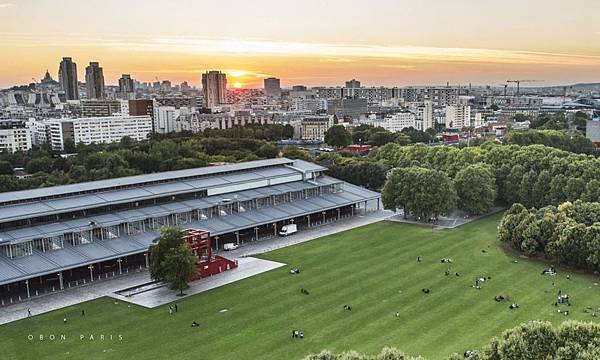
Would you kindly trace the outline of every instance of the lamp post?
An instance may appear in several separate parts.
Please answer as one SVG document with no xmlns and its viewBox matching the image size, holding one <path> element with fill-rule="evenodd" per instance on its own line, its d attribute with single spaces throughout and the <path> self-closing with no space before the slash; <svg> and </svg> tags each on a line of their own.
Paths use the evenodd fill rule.
<svg viewBox="0 0 600 360">
<path fill-rule="evenodd" d="M 255 232 L 255 241 L 258 241 L 258 232 L 259 228 L 257 227 L 254 228 Z"/>
<path fill-rule="evenodd" d="M 120 258 L 118 258 L 117 261 L 119 269 L 119 273 L 121 276 L 122 272 L 122 266 L 121 264 L 123 260 Z"/>
<path fill-rule="evenodd" d="M 326 211 L 322 211 L 323 221 L 323 225 L 325 223 L 326 217 Z"/>
<path fill-rule="evenodd" d="M 89 265 L 88 268 L 90 271 L 90 281 L 93 282 L 93 270 L 94 266 L 93 265 Z"/>
<path fill-rule="evenodd" d="M 29 280 L 25 280 L 26 287 L 27 291 L 27 296 L 29 299 L 30 295 L 29 282 Z"/>
</svg>

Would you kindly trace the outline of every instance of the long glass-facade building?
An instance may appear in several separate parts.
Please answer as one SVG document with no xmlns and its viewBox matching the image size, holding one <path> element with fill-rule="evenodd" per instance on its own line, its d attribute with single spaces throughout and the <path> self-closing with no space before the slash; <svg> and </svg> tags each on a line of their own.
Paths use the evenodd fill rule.
<svg viewBox="0 0 600 360">
<path fill-rule="evenodd" d="M 379 194 L 325 175 L 326 168 L 306 161 L 280 158 L 225 165 L 158 173 L 16 192 L 0 193 L 0 301 L 4 304 L 45 292 L 58 290 L 148 266 L 148 247 L 163 226 L 177 226 L 211 231 L 214 249 L 221 249 L 224 243 L 254 241 L 275 235 L 280 227 L 291 222 L 297 223 L 300 228 L 337 220 L 379 206 Z"/>
</svg>

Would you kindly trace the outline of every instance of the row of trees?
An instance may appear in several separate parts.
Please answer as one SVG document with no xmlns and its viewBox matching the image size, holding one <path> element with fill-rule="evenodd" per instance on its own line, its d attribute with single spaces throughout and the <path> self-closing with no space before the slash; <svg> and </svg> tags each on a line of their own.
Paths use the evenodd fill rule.
<svg viewBox="0 0 600 360">
<path fill-rule="evenodd" d="M 575 130 L 547 130 L 529 129 L 521 131 L 509 131 L 504 140 L 508 144 L 513 144 L 525 146 L 535 144 L 540 144 L 576 153 L 587 154 L 593 155 L 598 154 L 598 150 L 594 144 L 579 131 Z"/>
<path fill-rule="evenodd" d="M 236 162 L 278 157 L 279 151 L 275 145 L 266 141 L 246 138 L 203 137 L 196 135 L 185 136 L 180 135 L 176 137 L 159 137 L 144 141 L 137 142 L 125 137 L 120 142 L 109 144 L 76 145 L 76 154 L 65 158 L 45 147 L 32 150 L 28 152 L 0 153 L 0 191 L 12 191 L 97 180 L 140 174 L 206 166 L 212 162 Z M 32 179 L 19 180 L 11 176 L 14 167 L 24 167 L 28 173 L 33 175 Z"/>
<path fill-rule="evenodd" d="M 249 124 L 245 126 L 237 126 L 227 129 L 208 129 L 204 130 L 203 135 L 206 137 L 245 138 L 270 141 L 274 141 L 293 138 L 294 132 L 293 126 L 286 124 Z"/>
<path fill-rule="evenodd" d="M 345 147 L 350 144 L 366 144 L 374 146 L 381 146 L 390 143 L 395 143 L 401 145 L 405 145 L 419 143 L 429 143 L 435 140 L 436 131 L 430 128 L 425 131 L 417 130 L 411 127 L 403 129 L 401 132 L 394 133 L 380 127 L 376 127 L 369 125 L 361 125 L 354 127 L 351 131 L 340 125 L 334 125 L 328 129 L 325 135 L 325 143 L 331 146 L 340 147 Z"/>
<path fill-rule="evenodd" d="M 530 322 L 505 331 L 500 337 L 493 339 L 479 351 L 473 351 L 469 358 L 473 360 L 505 360 L 528 359 L 561 360 L 595 360 L 600 359 L 600 324 L 571 321 L 567 321 L 554 328 L 550 322 Z M 354 351 L 337 354 L 325 350 L 320 353 L 307 356 L 304 360 L 425 360 L 421 357 L 414 357 L 406 355 L 397 349 L 387 347 L 378 355 L 371 355 L 361 354 Z M 452 354 L 446 360 L 460 360 L 465 358 L 465 354 Z"/>
<path fill-rule="evenodd" d="M 600 270 L 600 203 L 596 202 L 592 203 L 576 201 L 574 203 L 566 202 L 557 207 L 549 206 L 539 209 L 527 209 L 519 203 L 513 204 L 511 208 L 504 214 L 499 226 L 498 233 L 499 240 L 528 255 L 542 254 L 547 257 L 554 259 L 564 264 L 590 270 Z"/>
<path fill-rule="evenodd" d="M 567 117 L 565 113 L 547 114 L 542 114 L 531 121 L 530 128 L 546 129 L 553 130 L 563 130 L 573 128 L 584 131 L 586 127 L 586 121 L 590 118 L 583 112 L 579 111 L 571 116 Z"/>
<path fill-rule="evenodd" d="M 455 179 L 458 173 L 471 165 L 481 164 L 487 166 L 494 176 L 497 198 L 509 204 L 520 202 L 525 206 L 540 208 L 547 205 L 557 205 L 563 202 L 581 199 L 590 202 L 600 202 L 600 158 L 564 151 L 541 145 L 522 146 L 516 145 L 500 145 L 489 142 L 481 146 L 458 149 L 453 147 L 431 147 L 420 145 L 403 147 L 396 144 L 388 144 L 375 150 L 371 155 L 374 160 L 381 161 L 389 167 L 404 168 L 415 166 L 442 171 L 451 179 Z"/>
<path fill-rule="evenodd" d="M 471 214 L 483 214 L 493 206 L 496 196 L 495 179 L 492 172 L 488 166 L 483 164 L 475 164 L 462 168 L 452 180 L 444 171 L 416 166 L 396 168 L 389 175 L 382 192 L 382 200 L 385 207 L 389 209 L 403 208 L 405 216 L 409 214 L 424 220 L 435 220 L 441 215 L 446 215 L 450 213 L 457 207 Z"/>
</svg>

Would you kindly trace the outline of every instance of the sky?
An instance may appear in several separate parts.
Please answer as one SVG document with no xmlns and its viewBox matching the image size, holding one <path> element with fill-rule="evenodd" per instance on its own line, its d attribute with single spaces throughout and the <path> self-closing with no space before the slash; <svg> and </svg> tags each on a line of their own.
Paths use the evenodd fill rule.
<svg viewBox="0 0 600 360">
<path fill-rule="evenodd" d="M 264 77 L 274 76 L 282 79 L 282 85 L 343 85 L 344 81 L 356 78 L 367 86 L 446 85 L 500 85 L 511 79 L 539 80 L 537 86 L 600 81 L 600 0 L 305 0 L 299 1 L 265 0 L 0 0 L 0 88 L 40 80 L 46 70 L 56 79 L 59 60 L 68 55 L 77 63 L 79 78 L 83 79 L 85 66 L 91 61 L 98 61 L 103 68 L 107 84 L 114 84 L 124 72 L 141 81 L 171 80 L 175 84 L 185 81 L 199 87 L 201 73 L 207 70 L 226 71 L 230 85 L 237 82 L 244 87 L 261 87 Z"/>
</svg>

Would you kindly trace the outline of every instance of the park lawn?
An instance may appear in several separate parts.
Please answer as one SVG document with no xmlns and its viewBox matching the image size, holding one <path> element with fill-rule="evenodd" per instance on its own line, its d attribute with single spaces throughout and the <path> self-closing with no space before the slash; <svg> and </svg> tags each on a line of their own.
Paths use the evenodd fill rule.
<svg viewBox="0 0 600 360">
<path fill-rule="evenodd" d="M 567 319 L 598 321 L 582 311 L 586 306 L 600 307 L 600 288 L 597 277 L 573 273 L 569 281 L 560 267 L 556 277 L 539 275 L 546 264 L 520 258 L 504 251 L 495 238 L 500 215 L 493 215 L 452 230 L 434 231 L 430 228 L 385 221 L 271 252 L 261 257 L 290 265 L 251 278 L 178 301 L 179 312 L 170 317 L 167 305 L 151 310 L 104 298 L 5 325 L 0 326 L 0 359 L 301 359 L 304 355 L 327 348 L 334 351 L 353 350 L 375 353 L 388 344 L 411 354 L 420 354 L 430 359 L 440 359 L 452 353 L 480 347 L 504 330 L 532 319 L 549 320 L 556 324 Z M 559 315 L 553 305 L 558 289 L 569 294 L 573 303 L 570 316 Z M 496 303 L 493 298 L 500 294 L 509 296 L 521 306 L 516 310 L 508 310 L 508 303 Z M 493 277 L 479 290 L 472 288 L 476 275 Z M 39 341 L 39 335 L 66 334 L 67 340 Z M 303 340 L 291 338 L 291 329 L 301 329 L 305 335 Z M 461 275 L 445 277 L 444 272 L 449 267 Z M 291 276 L 288 272 L 291 267 L 301 268 L 301 274 Z M 440 258 L 452 258 L 450 266 L 440 263 Z M 300 295 L 300 286 L 309 289 L 310 295 Z M 122 341 L 105 339 L 112 334 L 114 338 L 122 334 Z M 343 311 L 343 304 L 352 304 L 352 311 Z M 194 319 L 201 324 L 199 328 L 189 327 Z M 425 287 L 432 289 L 430 295 L 420 292 Z M 37 337 L 32 342 L 27 339 L 28 333 Z M 85 318 L 80 315 L 82 307 L 86 312 Z M 422 263 L 415 261 L 420 254 Z M 105 341 L 98 339 L 104 333 Z"/>
</svg>

